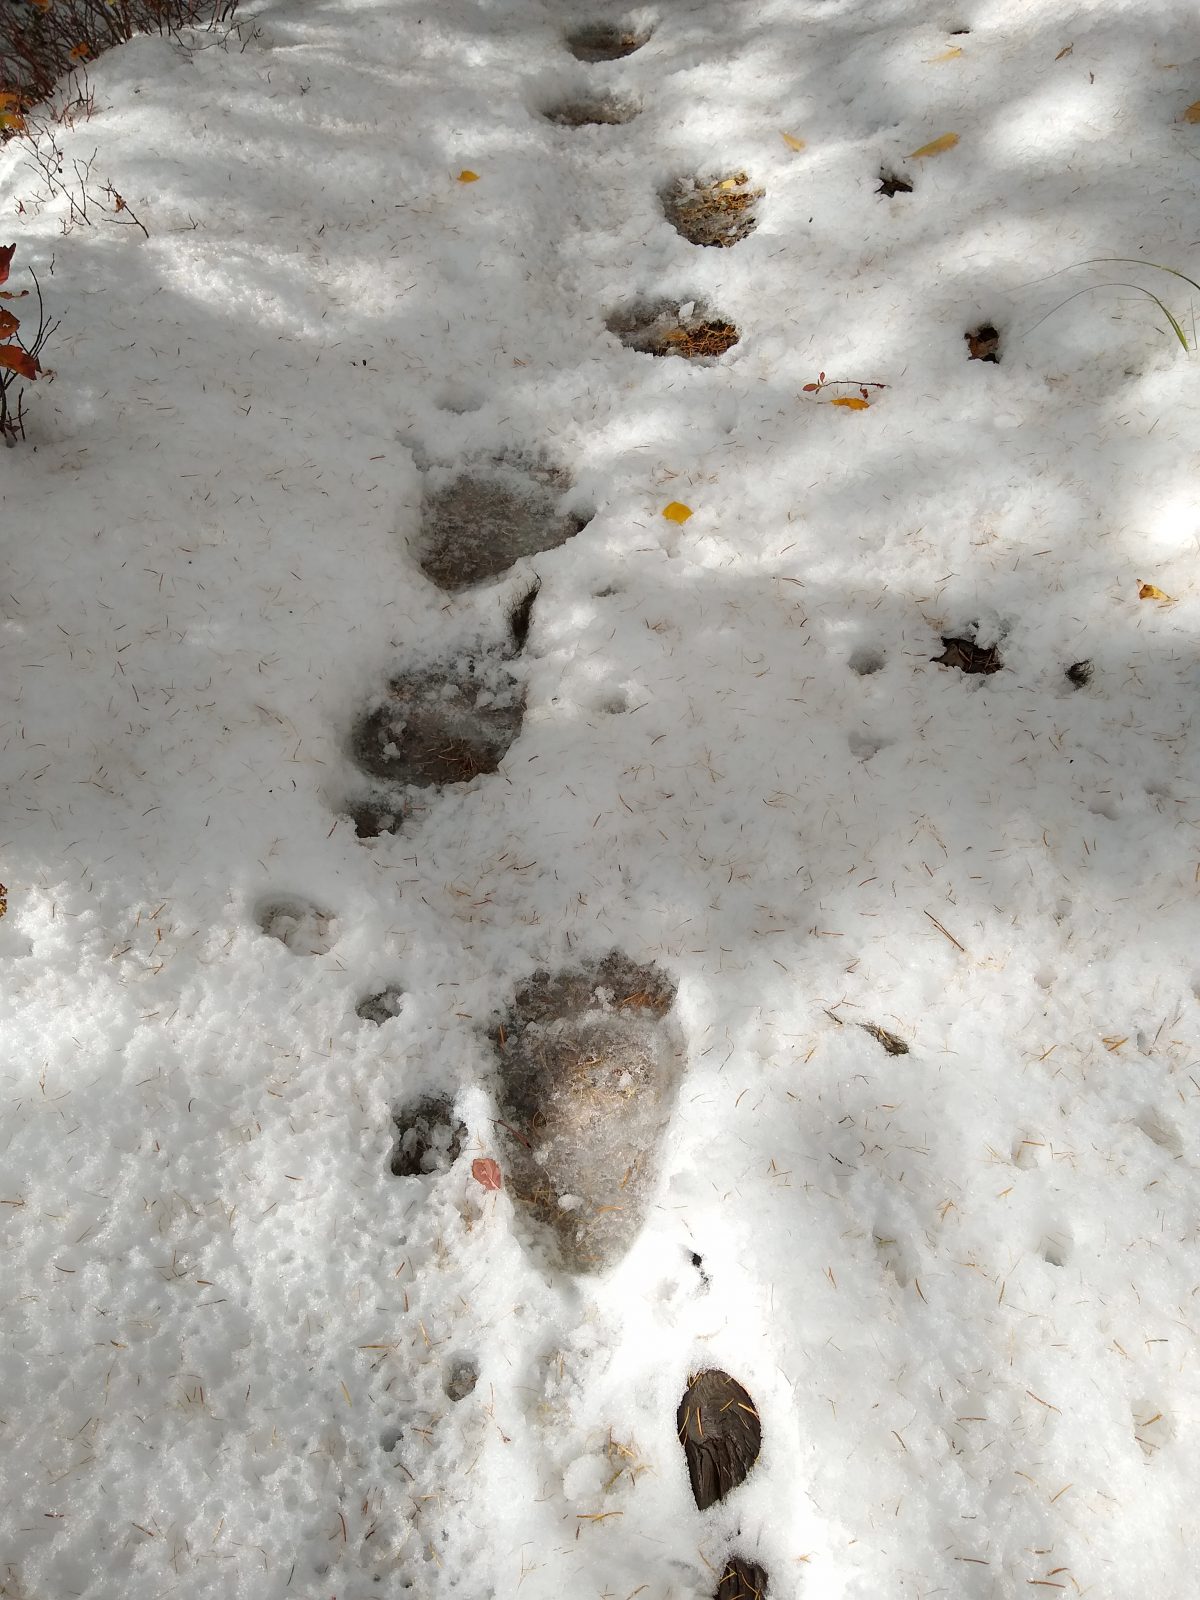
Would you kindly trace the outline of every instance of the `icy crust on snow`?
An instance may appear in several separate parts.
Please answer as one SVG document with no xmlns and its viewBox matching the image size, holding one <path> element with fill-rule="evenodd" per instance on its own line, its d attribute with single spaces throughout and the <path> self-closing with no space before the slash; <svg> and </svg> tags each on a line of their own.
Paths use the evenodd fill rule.
<svg viewBox="0 0 1200 1600">
<path fill-rule="evenodd" d="M 1137 271 L 1071 264 L 1121 254 L 1195 270 L 1196 45 L 1192 7 L 995 1 L 936 16 L 911 0 L 559 12 L 534 3 L 264 5 L 227 50 L 141 39 L 90 67 L 97 113 L 61 132 L 64 152 L 125 194 L 151 236 L 109 219 L 65 233 L 16 140 L 0 149 L 4 231 L 64 322 L 28 401 L 30 440 L 0 463 L 0 873 L 10 904 L 0 924 L 0 1589 L 17 1600 L 294 1600 L 711 1596 L 730 1553 L 767 1571 L 777 1600 L 1008 1600 L 1036 1593 L 1191 1600 L 1197 1538 L 1197 758 L 1196 373 L 1144 295 L 1084 287 Z M 528 1245 L 505 1140 L 494 1021 L 535 971 L 568 972 L 615 949 L 668 975 L 686 1056 L 639 1227 L 603 1273 L 566 1272 Z M 503 628 L 536 576 L 541 585 L 520 670 L 525 719 L 496 771 L 427 791 L 397 833 L 359 839 L 344 807 L 364 784 L 352 731 L 380 687 Z M 577 535 L 450 593 L 419 565 L 430 474 L 545 450 L 574 486 L 554 507 L 596 514 Z M 726 1502 L 697 1509 L 675 1421 L 691 1373 L 731 1372 L 762 1416 L 762 1455 Z M 661 194 L 684 173 L 746 172 L 763 191 L 754 232 L 727 250 L 691 245 L 663 215 Z M 630 305 L 663 302 L 726 318 L 740 338 L 713 361 L 662 360 L 623 345 L 606 324 Z M 647 42 L 623 59 L 578 61 L 565 36 L 608 18 Z M 558 127 L 542 112 L 594 96 L 642 108 L 625 124 Z M 867 412 L 831 407 L 820 376 L 880 385 Z M 391 1169 L 427 1103 L 433 1145 L 411 1174 Z M 967 333 L 997 329 L 1002 361 L 970 360 Z M 376 1027 L 356 1008 L 391 988 L 404 1001 Z M 961 639 L 1002 659 L 997 672 L 963 671 Z M 1189 328 L 1188 292 L 1147 278 Z M 471 1176 L 475 1159 L 502 1162 L 501 1191 Z M 960 143 L 931 159 L 911 154 L 951 130 Z M 861 1022 L 909 1044 L 895 1056 Z"/>
</svg>

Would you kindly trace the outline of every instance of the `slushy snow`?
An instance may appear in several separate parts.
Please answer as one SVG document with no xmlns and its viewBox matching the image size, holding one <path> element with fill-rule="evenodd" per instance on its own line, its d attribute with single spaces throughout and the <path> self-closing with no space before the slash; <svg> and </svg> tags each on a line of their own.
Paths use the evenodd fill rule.
<svg viewBox="0 0 1200 1600">
<path fill-rule="evenodd" d="M 1185 0 L 978 0 L 932 8 L 915 0 L 689 0 L 626 11 L 528 0 L 264 0 L 228 40 L 140 38 L 93 64 L 94 115 L 59 131 L 64 152 L 122 193 L 150 235 L 108 214 L 74 228 L 15 138 L 0 149 L 0 241 L 17 243 L 10 289 L 34 266 L 60 328 L 27 395 L 28 441 L 0 456 L 0 870 L 10 907 L 0 926 L 0 1594 L 12 1600 L 633 1600 L 710 1597 L 732 1552 L 768 1572 L 771 1600 L 1013 1600 L 1028 1596 L 1182 1600 L 1194 1593 L 1200 1430 L 1200 1173 L 1197 362 L 1138 284 L 1163 298 L 1194 342 L 1189 285 L 1143 266 L 1078 264 L 1126 256 L 1198 275 L 1200 43 Z M 684 1056 L 641 1229 L 604 1272 L 565 1271 L 471 1165 L 504 1157 L 496 1026 L 535 972 L 578 971 L 616 951 L 665 975 Z M 496 771 L 396 794 L 355 760 L 354 733 L 396 682 L 440 662 L 460 686 L 481 654 L 512 671 L 525 711 Z M 564 538 L 455 593 L 425 575 L 431 496 L 487 462 L 539 475 Z M 723 1368 L 754 1398 L 763 1447 L 745 1482 L 703 1513 L 694 1504 L 675 1414 L 692 1373 Z M 689 244 L 664 215 L 664 195 L 738 173 L 761 192 L 753 231 L 727 249 Z M 662 305 L 737 329 L 719 360 L 644 354 L 610 330 Z M 610 21 L 646 41 L 620 60 L 576 60 L 565 36 Z M 392 1174 L 402 1128 L 420 1112 L 430 1153 L 412 1176 Z M 955 638 L 998 652 L 994 673 L 939 661 Z M 400 830 L 359 837 L 351 814 L 372 797 Z M 623 1139 L 618 1095 L 593 1137 L 600 1165 Z M 969 359 L 968 332 L 997 329 L 1000 362 Z M 616 111 L 599 126 L 560 115 L 592 101 Z M 508 624 L 539 581 L 522 650 Z"/>
</svg>

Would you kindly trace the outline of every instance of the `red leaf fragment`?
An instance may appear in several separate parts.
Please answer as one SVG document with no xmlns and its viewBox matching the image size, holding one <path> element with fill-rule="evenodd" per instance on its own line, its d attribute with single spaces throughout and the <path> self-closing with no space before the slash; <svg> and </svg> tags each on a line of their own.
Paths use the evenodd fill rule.
<svg viewBox="0 0 1200 1600">
<path fill-rule="evenodd" d="M 0 245 L 0 283 L 7 281 L 12 258 L 15 252 L 15 243 L 5 247 Z"/>
<path fill-rule="evenodd" d="M 35 379 L 42 370 L 33 356 L 23 349 L 9 344 L 0 345 L 0 368 L 6 368 L 31 381 Z"/>
<path fill-rule="evenodd" d="M 485 1190 L 497 1191 L 502 1188 L 502 1174 L 498 1165 L 492 1158 L 477 1158 L 472 1162 L 471 1171 L 474 1178 Z"/>
</svg>

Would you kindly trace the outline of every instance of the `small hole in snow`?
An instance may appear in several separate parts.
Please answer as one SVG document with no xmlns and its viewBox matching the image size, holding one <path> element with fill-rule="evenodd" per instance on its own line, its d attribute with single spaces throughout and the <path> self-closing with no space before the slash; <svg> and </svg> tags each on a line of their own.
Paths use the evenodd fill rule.
<svg viewBox="0 0 1200 1600">
<path fill-rule="evenodd" d="M 849 665 L 851 670 L 859 676 L 870 676 L 882 670 L 885 664 L 885 656 L 880 650 L 861 646 L 849 656 Z"/>
<path fill-rule="evenodd" d="M 356 1015 L 364 1021 L 380 1026 L 398 1015 L 402 1007 L 403 991 L 397 986 L 393 985 L 364 997 L 356 1007 Z"/>
<path fill-rule="evenodd" d="M 296 955 L 322 955 L 328 952 L 335 940 L 333 914 L 300 897 L 280 897 L 262 901 L 257 912 L 258 925 L 263 933 L 278 940 Z"/>
<path fill-rule="evenodd" d="M 594 63 L 625 58 L 644 46 L 651 36 L 651 29 L 638 29 L 628 24 L 595 23 L 578 28 L 566 37 L 567 47 L 575 58 L 586 63 Z"/>
<path fill-rule="evenodd" d="M 969 350 L 969 359 L 1000 364 L 1000 333 L 991 323 L 984 323 L 964 334 Z"/>
<path fill-rule="evenodd" d="M 637 301 L 623 310 L 612 313 L 607 319 L 606 326 L 627 348 L 661 357 L 676 356 L 689 360 L 717 359 L 738 343 L 740 335 L 734 324 L 711 314 L 700 301 Z"/>
<path fill-rule="evenodd" d="M 728 248 L 746 238 L 757 226 L 756 206 L 765 191 L 752 186 L 746 173 L 738 172 L 705 182 L 690 177 L 681 179 L 662 194 L 662 205 L 667 219 L 681 237 L 698 246 Z"/>
<path fill-rule="evenodd" d="M 913 193 L 913 183 L 905 177 L 883 169 L 879 175 L 879 186 L 877 190 L 877 194 L 888 198 L 892 198 L 899 194 Z"/>
<path fill-rule="evenodd" d="M 495 772 L 520 732 L 524 713 L 524 691 L 498 661 L 480 657 L 461 660 L 392 680 L 382 702 L 360 719 L 352 732 L 351 751 L 359 766 L 375 777 L 423 788 L 470 782 L 478 776 Z"/>
<path fill-rule="evenodd" d="M 451 1401 L 456 1403 L 464 1399 L 474 1391 L 478 1380 L 478 1367 L 474 1358 L 467 1356 L 459 1356 L 452 1359 L 446 1369 L 443 1382 L 444 1393 Z"/>
<path fill-rule="evenodd" d="M 425 1097 L 393 1113 L 398 1136 L 391 1158 L 391 1170 L 394 1176 L 404 1177 L 433 1175 L 446 1172 L 458 1157 L 466 1134 L 465 1125 L 454 1114 L 448 1097 Z"/>
<path fill-rule="evenodd" d="M 967 674 L 989 675 L 1001 670 L 1004 664 L 1000 656 L 998 646 L 994 645 L 983 647 L 977 644 L 974 639 L 963 636 L 941 636 L 944 651 L 942 655 L 931 658 L 934 662 L 958 669 Z"/>
<path fill-rule="evenodd" d="M 352 821 L 357 839 L 369 839 L 399 833 L 408 813 L 407 809 L 399 798 L 385 797 L 372 797 L 347 804 L 346 813 Z"/>
<path fill-rule="evenodd" d="M 590 126 L 616 126 L 630 122 L 640 113 L 640 107 L 636 101 L 611 96 L 598 97 L 585 97 L 560 103 L 542 111 L 544 118 L 557 126 L 574 129 Z"/>
</svg>

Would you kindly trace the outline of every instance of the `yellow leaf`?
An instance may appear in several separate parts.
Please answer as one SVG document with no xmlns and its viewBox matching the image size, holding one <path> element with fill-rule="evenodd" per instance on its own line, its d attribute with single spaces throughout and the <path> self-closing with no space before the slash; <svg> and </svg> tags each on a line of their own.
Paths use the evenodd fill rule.
<svg viewBox="0 0 1200 1600">
<path fill-rule="evenodd" d="M 788 148 L 796 152 L 803 151 L 806 147 L 806 141 L 797 138 L 786 132 L 781 132 L 781 136 Z"/>
<path fill-rule="evenodd" d="M 1156 586 L 1148 583 L 1143 582 L 1139 584 L 1138 598 L 1142 600 L 1152 600 L 1162 602 L 1169 602 L 1173 598 Z"/>
<path fill-rule="evenodd" d="M 848 396 L 831 398 L 829 404 L 853 410 L 869 409 L 869 402 L 861 397 Z"/>
<path fill-rule="evenodd" d="M 1185 109 L 1182 115 L 1184 121 L 1193 124 L 1200 124 L 1200 99 Z"/>
<path fill-rule="evenodd" d="M 457 181 L 464 184 L 472 183 L 479 180 L 479 175 L 470 169 L 463 169 L 457 176 Z"/>
<path fill-rule="evenodd" d="M 942 153 L 956 146 L 959 141 L 959 136 L 955 133 L 946 133 L 933 141 L 912 152 L 910 159 L 924 158 Z"/>
<path fill-rule="evenodd" d="M 948 61 L 963 56 L 963 51 L 961 47 L 951 47 L 939 55 L 933 58 L 927 58 L 926 64 L 935 64 Z"/>
<path fill-rule="evenodd" d="M 0 111 L 0 129 L 18 132 L 23 132 L 25 128 L 25 121 L 22 115 L 17 112 Z"/>
<path fill-rule="evenodd" d="M 664 518 L 678 524 L 686 522 L 693 514 L 692 509 L 683 503 L 676 501 L 672 501 L 663 508 L 662 514 Z"/>
</svg>

